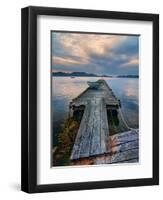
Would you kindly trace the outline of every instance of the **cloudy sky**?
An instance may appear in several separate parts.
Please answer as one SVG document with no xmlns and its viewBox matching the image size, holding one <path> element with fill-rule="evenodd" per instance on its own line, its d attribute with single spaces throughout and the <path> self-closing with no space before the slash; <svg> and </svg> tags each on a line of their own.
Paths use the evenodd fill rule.
<svg viewBox="0 0 163 200">
<path fill-rule="evenodd" d="M 112 75 L 121 74 L 119 75 L 131 74 L 138 75 L 138 69 L 139 61 L 138 57 L 139 51 L 138 53 L 139 45 L 139 37 L 137 36 L 114 35 L 90 34 L 75 33 L 57 32 L 52 32 L 52 70 L 56 72 L 60 71 L 63 72 L 82 72 L 95 73 L 100 75 L 104 74 L 108 75 Z"/>
</svg>

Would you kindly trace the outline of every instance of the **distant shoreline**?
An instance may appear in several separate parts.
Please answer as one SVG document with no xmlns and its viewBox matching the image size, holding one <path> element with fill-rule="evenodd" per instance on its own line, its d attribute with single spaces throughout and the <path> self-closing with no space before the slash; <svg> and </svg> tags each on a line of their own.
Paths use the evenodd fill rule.
<svg viewBox="0 0 163 200">
<path fill-rule="evenodd" d="M 57 77 L 73 77 L 71 78 L 80 77 L 99 77 L 103 78 L 101 77 L 106 78 L 139 78 L 139 76 L 137 75 L 100 75 L 92 74 L 84 72 L 74 72 L 70 73 L 60 72 L 52 72 L 52 76 Z"/>
<path fill-rule="evenodd" d="M 78 78 L 79 77 L 79 78 L 84 77 L 91 77 L 104 78 L 140 78 L 138 77 L 127 77 L 126 75 L 126 77 L 112 76 L 104 76 L 106 77 L 103 76 L 74 76 L 74 78 Z M 53 75 L 53 77 L 70 77 L 71 79 L 71 76 L 57 76 Z"/>
</svg>

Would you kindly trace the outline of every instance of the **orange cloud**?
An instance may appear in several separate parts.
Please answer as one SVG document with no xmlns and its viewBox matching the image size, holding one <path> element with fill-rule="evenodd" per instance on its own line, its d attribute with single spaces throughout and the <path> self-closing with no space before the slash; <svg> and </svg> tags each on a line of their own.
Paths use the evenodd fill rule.
<svg viewBox="0 0 163 200">
<path fill-rule="evenodd" d="M 129 65 L 138 65 L 139 63 L 139 62 L 138 58 L 134 58 L 128 61 L 130 62 L 126 63 Z"/>
<path fill-rule="evenodd" d="M 112 35 L 101 35 L 93 34 L 95 35 L 71 33 L 67 34 L 60 34 L 59 32 L 60 36 L 60 43 L 65 51 L 69 53 L 74 56 L 80 60 L 80 64 L 85 64 L 89 63 L 90 59 L 90 56 L 93 54 L 101 56 L 106 55 L 106 53 L 108 53 L 110 49 L 114 47 L 127 38 L 126 36 Z"/>
<path fill-rule="evenodd" d="M 52 59 L 52 63 L 56 65 L 60 65 L 71 66 L 76 65 L 74 66 L 79 65 L 81 64 L 81 62 L 71 58 L 72 57 L 65 57 L 53 56 Z"/>
<path fill-rule="evenodd" d="M 66 73 L 70 73 L 72 71 L 70 70 L 64 70 L 56 69 L 52 69 L 51 72 L 61 72 L 61 71 Z"/>
<path fill-rule="evenodd" d="M 136 57 L 137 58 L 133 57 L 131 59 L 130 58 L 128 62 L 122 64 L 121 66 L 123 66 L 130 67 L 131 65 L 131 67 L 139 64 L 139 59 Z"/>
</svg>

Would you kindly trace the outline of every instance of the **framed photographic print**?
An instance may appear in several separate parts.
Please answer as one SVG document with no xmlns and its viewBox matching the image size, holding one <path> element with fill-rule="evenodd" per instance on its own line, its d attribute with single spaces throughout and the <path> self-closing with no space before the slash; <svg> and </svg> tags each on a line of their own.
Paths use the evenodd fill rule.
<svg viewBox="0 0 163 200">
<path fill-rule="evenodd" d="M 22 190 L 29 193 L 74 190 L 106 188 L 152 185 L 159 185 L 159 16 L 155 14 L 133 13 L 105 11 L 39 7 L 30 6 L 22 9 L 22 138 Z"/>
</svg>

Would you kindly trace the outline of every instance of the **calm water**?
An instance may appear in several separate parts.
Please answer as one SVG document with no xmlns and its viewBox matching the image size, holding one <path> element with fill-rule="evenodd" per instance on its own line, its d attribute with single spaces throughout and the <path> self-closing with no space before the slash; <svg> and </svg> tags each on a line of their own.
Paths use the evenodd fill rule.
<svg viewBox="0 0 163 200">
<path fill-rule="evenodd" d="M 71 100 L 77 96 L 84 90 L 88 87 L 87 82 L 88 81 L 95 81 L 99 79 L 99 77 L 77 77 L 72 79 L 71 77 L 53 77 L 52 80 L 52 104 L 53 126 L 53 145 L 56 145 L 58 141 L 57 142 L 57 137 L 59 132 L 63 130 L 64 122 L 68 116 L 69 108 L 69 104 Z M 138 85 L 139 79 L 135 78 L 104 78 L 108 84 L 112 89 L 116 96 L 120 99 L 122 107 L 122 111 L 127 122 L 130 127 L 137 128 L 138 126 L 138 103 L 139 105 L 138 98 Z"/>
</svg>

